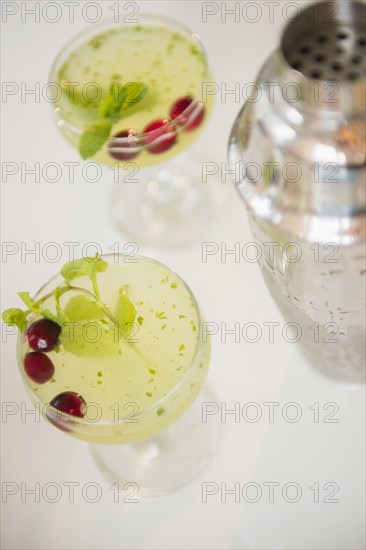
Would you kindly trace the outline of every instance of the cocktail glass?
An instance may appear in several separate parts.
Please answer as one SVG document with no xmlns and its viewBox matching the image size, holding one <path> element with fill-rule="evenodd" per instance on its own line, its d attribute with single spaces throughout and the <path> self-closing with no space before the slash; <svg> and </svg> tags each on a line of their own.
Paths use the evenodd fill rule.
<svg viewBox="0 0 366 550">
<path fill-rule="evenodd" d="M 208 119 L 212 106 L 212 95 L 206 96 L 204 83 L 210 80 L 206 54 L 198 35 L 173 19 L 157 15 L 139 14 L 137 25 L 115 23 L 109 20 L 92 26 L 69 41 L 57 57 L 52 67 L 49 80 L 58 84 L 63 91 L 62 96 L 53 104 L 57 124 L 66 138 L 78 149 L 83 128 L 95 117 L 99 88 L 102 98 L 111 81 L 120 79 L 120 83 L 143 81 L 148 87 L 146 98 L 138 105 L 132 105 L 125 118 L 119 121 L 109 140 L 91 159 L 113 170 L 113 178 L 118 180 L 110 199 L 110 215 L 114 224 L 132 239 L 144 245 L 171 247 L 189 241 L 213 220 L 220 200 L 217 186 L 211 177 L 211 185 L 202 181 L 202 159 L 198 154 L 195 158 L 187 148 L 197 138 Z M 146 131 L 157 118 L 164 123 L 158 129 Z M 121 50 L 117 48 L 116 36 L 120 37 Z"/>
<path fill-rule="evenodd" d="M 33 353 L 29 346 L 29 339 L 20 333 L 17 346 L 18 364 L 26 387 L 32 399 L 44 412 L 43 416 L 63 432 L 92 444 L 92 453 L 103 475 L 122 489 L 129 483 L 135 483 L 140 495 L 157 495 L 169 492 L 198 475 L 213 456 L 218 440 L 218 423 L 202 422 L 202 402 L 214 399 L 201 391 L 206 377 L 210 354 L 210 343 L 202 333 L 202 319 L 199 307 L 191 291 L 181 278 L 159 262 L 146 258 L 112 254 L 101 257 L 108 263 L 107 271 L 98 274 L 99 293 L 108 317 L 129 306 L 120 301 L 119 292 L 126 292 L 136 310 L 135 321 L 121 328 L 125 331 L 122 341 L 110 327 L 105 330 L 105 322 L 89 303 L 89 297 L 93 295 L 93 285 L 87 277 L 79 277 L 68 290 L 61 275 L 56 275 L 40 289 L 33 300 L 37 302 L 48 295 L 42 306 L 52 313 L 57 313 L 54 289 L 61 287 L 60 302 L 70 321 L 62 326 L 59 346 L 45 354 L 54 366 L 54 374 L 43 383 L 35 382 L 26 367 L 26 359 Z M 54 403 L 71 394 L 82 400 L 84 415 L 70 414 Z M 38 319 L 36 315 L 29 319 L 28 328 Z"/>
</svg>

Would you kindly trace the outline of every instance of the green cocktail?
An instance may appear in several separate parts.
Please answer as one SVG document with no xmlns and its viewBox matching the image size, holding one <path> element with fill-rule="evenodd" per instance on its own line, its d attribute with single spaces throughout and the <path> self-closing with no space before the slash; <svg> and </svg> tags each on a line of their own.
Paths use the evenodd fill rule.
<svg viewBox="0 0 366 550">
<path fill-rule="evenodd" d="M 109 462 L 107 447 L 115 448 L 113 462 L 120 466 L 111 469 L 110 479 L 118 479 L 124 475 L 118 471 L 122 465 L 132 481 L 150 486 L 153 478 L 154 491 L 156 486 L 158 461 L 152 463 L 150 478 L 147 469 L 142 480 L 138 467 L 138 460 L 130 462 L 131 449 L 136 445 L 156 446 L 155 437 L 162 438 L 168 426 L 171 434 L 170 451 L 173 455 L 168 462 L 181 460 L 173 451 L 191 433 L 192 438 L 184 452 L 203 454 L 209 446 L 207 427 L 183 414 L 196 398 L 202 388 L 207 372 L 210 353 L 210 342 L 202 340 L 201 331 L 202 320 L 196 300 L 187 286 L 176 274 L 158 262 L 141 257 L 132 258 L 122 255 L 109 255 L 104 257 L 87 258 L 70 262 L 32 298 L 26 293 L 18 293 L 28 308 L 25 312 L 15 307 L 3 313 L 3 320 L 20 328 L 18 343 L 18 361 L 24 382 L 34 402 L 40 405 L 46 419 L 65 433 L 92 443 L 109 445 L 95 445 L 95 454 Z M 174 470 L 167 483 L 169 487 L 183 480 Z M 188 462 L 187 480 L 191 477 L 192 464 Z M 205 463 L 201 460 L 193 469 L 200 468 Z M 182 421 L 185 426 L 181 435 L 179 426 Z"/>
<path fill-rule="evenodd" d="M 190 240 L 211 221 L 217 218 L 213 211 L 217 202 L 213 196 L 214 185 L 208 186 L 202 182 L 201 155 L 192 159 L 192 148 L 188 147 L 198 136 L 209 118 L 214 96 L 205 94 L 205 83 L 211 80 L 205 51 L 198 35 L 176 21 L 162 16 L 139 14 L 139 23 L 135 25 L 105 21 L 84 31 L 72 39 L 57 56 L 52 67 L 49 80 L 55 83 L 58 93 L 53 105 L 57 126 L 78 151 L 80 158 L 108 166 L 113 170 L 114 188 L 110 205 L 110 213 L 113 223 L 133 240 L 142 244 L 161 246 L 175 246 Z M 105 180 L 112 174 L 104 171 Z"/>
<path fill-rule="evenodd" d="M 207 75 L 207 69 L 205 55 L 196 37 L 171 27 L 166 20 L 152 19 L 143 24 L 113 26 L 78 44 L 73 42 L 73 48 L 67 48 L 55 62 L 50 79 L 56 82 L 62 90 L 59 100 L 55 102 L 55 110 L 60 127 L 64 134 L 79 150 L 83 158 L 90 158 L 104 164 L 111 165 L 117 160 L 122 161 L 134 160 L 141 167 L 164 161 L 183 150 L 194 140 L 203 120 L 207 118 L 206 107 L 201 103 L 202 83 Z M 102 133 L 111 122 L 109 138 L 94 152 L 81 144 L 80 137 L 87 128 L 94 125 L 96 133 Z M 115 109 L 112 116 L 103 107 L 110 99 Z M 123 100 L 119 103 L 118 95 L 124 86 L 126 91 Z"/>
</svg>

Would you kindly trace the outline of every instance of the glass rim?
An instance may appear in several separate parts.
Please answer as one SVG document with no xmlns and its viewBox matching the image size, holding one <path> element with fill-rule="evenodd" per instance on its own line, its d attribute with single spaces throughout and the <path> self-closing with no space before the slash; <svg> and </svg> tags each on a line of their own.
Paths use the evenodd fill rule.
<svg viewBox="0 0 366 550">
<path fill-rule="evenodd" d="M 196 362 L 202 343 L 202 318 L 200 308 L 194 294 L 188 285 L 175 271 L 159 261 L 142 255 L 135 255 L 134 259 L 145 261 L 157 266 L 162 267 L 177 278 L 192 299 L 197 316 L 197 338 L 195 348 L 188 368 L 184 375 L 169 391 L 166 395 L 161 398 L 158 402 L 143 409 L 132 416 L 128 414 L 117 421 L 97 421 L 95 422 L 86 420 L 82 417 L 77 417 L 63 412 L 47 403 L 43 402 L 37 393 L 33 391 L 24 371 L 23 361 L 21 354 L 21 340 L 25 332 L 18 332 L 17 343 L 17 361 L 21 376 L 28 392 L 34 397 L 36 402 L 54 413 L 58 421 L 63 419 L 69 424 L 71 419 L 72 425 L 93 426 L 97 427 L 124 424 L 126 419 L 137 418 L 152 411 L 156 410 L 164 404 L 184 383 L 189 376 Z M 42 285 L 34 295 L 33 298 L 37 298 L 51 283 L 60 278 L 61 274 L 57 273 L 50 278 L 47 282 Z M 111 257 L 129 257 L 129 254 L 111 252 L 98 256 L 103 259 Z M 47 416 L 49 423 L 56 423 L 51 421 Z"/>
<path fill-rule="evenodd" d="M 69 54 L 74 51 L 73 46 L 81 39 L 90 35 L 91 38 L 101 33 L 103 28 L 108 28 L 114 26 L 112 25 L 123 27 L 127 23 L 121 22 L 116 23 L 113 18 L 109 17 L 102 20 L 94 25 L 91 32 L 90 27 L 84 28 L 73 36 L 64 44 L 54 60 L 49 71 L 48 83 L 57 83 L 56 77 L 58 70 L 62 65 L 63 57 L 66 51 L 70 50 Z M 205 72 L 201 84 L 206 81 L 209 75 L 208 58 L 205 48 L 199 35 L 191 30 L 188 26 L 170 17 L 158 14 L 148 12 L 144 12 L 138 15 L 143 20 L 130 26 L 142 26 L 148 24 L 152 20 L 157 27 L 159 24 L 174 27 L 181 31 L 184 35 L 188 36 L 198 45 L 203 56 Z M 198 106 L 202 107 L 203 103 L 198 96 L 192 97 L 192 101 L 180 115 L 175 119 L 164 119 L 164 125 L 160 128 L 174 126 L 176 131 L 185 128 L 175 122 L 191 115 Z M 73 125 L 64 118 L 60 116 L 57 124 L 61 124 L 76 135 L 81 135 L 83 129 Z M 118 144 L 124 143 L 129 145 L 130 136 L 124 137 L 115 137 L 111 136 L 108 141 L 113 143 L 114 139 L 118 140 Z M 144 137 L 152 132 L 143 132 L 136 135 L 142 142 Z M 144 143 L 140 143 L 136 148 L 144 145 Z M 144 23 L 144 18 L 148 21 Z M 159 137 L 156 141 L 158 143 Z"/>
</svg>

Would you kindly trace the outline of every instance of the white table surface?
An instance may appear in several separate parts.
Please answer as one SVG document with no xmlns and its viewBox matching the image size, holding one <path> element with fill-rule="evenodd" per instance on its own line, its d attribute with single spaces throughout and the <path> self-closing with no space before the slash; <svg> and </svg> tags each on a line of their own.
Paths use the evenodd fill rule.
<svg viewBox="0 0 366 550">
<path fill-rule="evenodd" d="M 263 323 L 271 321 L 284 324 L 264 285 L 257 265 L 229 257 L 224 264 L 218 255 L 201 262 L 202 240 L 241 246 L 251 240 L 245 209 L 229 182 L 224 186 L 228 197 L 227 216 L 191 246 L 170 252 L 140 248 L 140 252 L 162 261 L 178 272 L 190 284 L 210 322 L 242 323 L 257 322 L 264 331 L 256 345 L 228 336 L 226 344 L 214 335 L 209 384 L 228 408 L 254 402 L 261 408 L 262 418 L 257 423 L 235 422 L 231 415 L 222 425 L 221 445 L 211 465 L 199 478 L 170 496 L 140 501 L 134 504 L 113 501 L 113 494 L 94 466 L 86 444 L 68 437 L 30 415 L 24 420 L 19 413 L 2 418 L 2 548 L 7 549 L 253 549 L 364 549 L 364 485 L 365 413 L 363 388 L 337 384 L 318 375 L 304 360 L 296 345 L 286 342 L 279 334 L 271 344 Z M 98 242 L 106 252 L 117 240 L 122 246 L 127 240 L 109 224 L 106 205 L 112 186 L 111 172 L 95 184 L 83 181 L 79 166 L 75 183 L 67 182 L 67 171 L 58 183 L 36 182 L 29 175 L 23 183 L 19 173 L 2 182 L 2 211 L 1 220 L 3 247 L 19 246 L 15 255 L 2 255 L 1 309 L 16 306 L 18 290 L 36 291 L 67 259 L 66 242 L 78 242 L 77 253 L 86 242 Z M 276 46 L 285 21 L 281 7 L 274 6 L 274 22 L 270 22 L 268 7 L 261 1 L 262 16 L 255 24 L 247 21 L 255 15 L 249 11 L 236 23 L 229 15 L 225 23 L 218 13 L 203 23 L 201 1 L 137 2 L 139 10 L 171 15 L 199 33 L 206 47 L 217 83 L 231 87 L 252 81 L 263 61 Z M 75 9 L 75 23 L 69 23 L 65 2 L 58 2 L 63 17 L 55 25 L 42 19 L 38 24 L 31 15 L 15 14 L 2 24 L 2 77 L 4 82 L 26 83 L 30 88 L 35 82 L 46 83 L 49 67 L 64 43 L 88 24 L 81 18 L 81 1 Z M 79 157 L 53 124 L 49 103 L 28 97 L 23 103 L 19 92 L 2 104 L 2 161 L 44 165 L 49 162 L 79 162 Z M 203 150 L 208 161 L 225 162 L 229 130 L 242 102 L 231 95 L 223 102 L 218 96 L 212 118 L 195 146 Z M 15 336 L 5 337 L 3 328 L 1 391 L 3 402 L 33 409 L 19 376 L 15 356 Z M 250 482 L 259 484 L 263 492 L 259 502 L 236 502 L 232 494 L 223 503 L 219 493 L 202 502 L 202 482 L 226 483 L 228 488 L 239 482 L 241 488 Z M 61 500 L 52 504 L 42 497 L 38 504 L 30 494 L 21 497 L 21 487 L 29 489 L 38 481 L 42 489 L 47 483 L 57 483 L 63 488 Z M 64 256 L 54 264 L 30 255 L 24 258 L 19 251 L 40 246 L 41 251 L 48 242 L 60 243 Z M 99 483 L 103 493 L 96 504 L 83 500 L 82 489 L 88 483 Z M 286 502 L 281 492 L 285 484 L 295 482 L 303 494 L 297 503 Z M 289 402 L 296 402 L 302 418 L 295 424 L 285 420 L 281 413 Z M 325 404 L 336 403 L 335 423 L 325 422 Z M 78 482 L 74 502 L 69 502 L 66 482 Z M 334 486 L 326 483 L 338 484 L 337 502 L 323 502 Z M 265 402 L 279 402 L 271 424 Z M 269 502 L 268 482 L 279 483 L 273 502 Z M 110 15 L 113 2 L 99 2 L 105 16 Z M 313 403 L 320 403 L 320 422 L 314 422 Z M 313 483 L 320 484 L 320 502 L 314 502 Z M 11 482 L 18 493 L 5 497 Z M 21 3 L 31 8 L 35 2 L 9 2 L 21 8 Z"/>
</svg>

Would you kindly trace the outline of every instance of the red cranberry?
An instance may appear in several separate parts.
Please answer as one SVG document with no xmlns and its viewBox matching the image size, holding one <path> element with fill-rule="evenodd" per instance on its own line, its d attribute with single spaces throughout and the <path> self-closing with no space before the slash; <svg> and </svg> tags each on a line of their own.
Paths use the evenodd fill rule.
<svg viewBox="0 0 366 550">
<path fill-rule="evenodd" d="M 30 325 L 26 332 L 27 339 L 30 347 L 34 350 L 51 351 L 58 343 L 58 339 L 60 335 L 61 331 L 61 327 L 56 323 L 48 319 L 41 319 L 36 321 Z"/>
<path fill-rule="evenodd" d="M 127 130 L 123 130 L 112 137 L 108 145 L 108 151 L 111 156 L 118 160 L 130 160 L 138 156 L 140 150 L 136 150 L 136 146 L 137 140 L 134 134 Z M 122 143 L 115 142 L 114 139 L 117 138 L 124 138 Z"/>
<path fill-rule="evenodd" d="M 53 376 L 55 371 L 54 366 L 52 362 L 48 356 L 41 352 L 31 352 L 25 356 L 24 361 L 24 369 L 28 377 L 32 380 L 38 384 L 42 384 L 50 380 Z"/>
<path fill-rule="evenodd" d="M 67 391 L 59 394 L 53 398 L 50 404 L 53 407 L 64 413 L 66 413 L 72 416 L 82 418 L 85 414 L 86 405 L 85 401 L 80 394 L 71 391 Z"/>
<path fill-rule="evenodd" d="M 157 154 L 162 153 L 168 150 L 173 146 L 176 141 L 177 136 L 173 125 L 166 120 L 155 120 L 146 126 L 144 130 L 145 138 L 144 136 L 144 141 L 148 151 L 153 154 Z"/>
<path fill-rule="evenodd" d="M 201 123 L 203 119 L 205 113 L 205 109 L 202 103 L 198 102 L 193 98 L 189 96 L 178 99 L 173 105 L 170 110 L 170 115 L 171 119 L 176 120 L 177 124 L 184 127 L 185 131 L 191 131 L 197 128 Z M 188 108 L 188 112 L 184 112 L 187 110 Z"/>
</svg>

